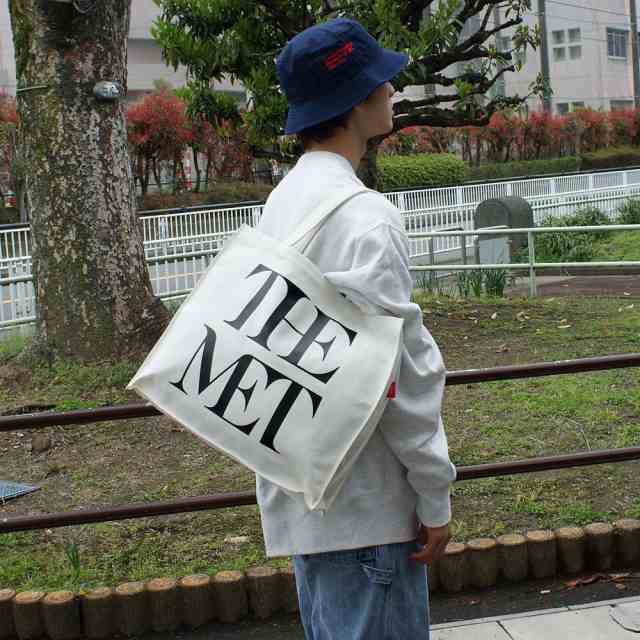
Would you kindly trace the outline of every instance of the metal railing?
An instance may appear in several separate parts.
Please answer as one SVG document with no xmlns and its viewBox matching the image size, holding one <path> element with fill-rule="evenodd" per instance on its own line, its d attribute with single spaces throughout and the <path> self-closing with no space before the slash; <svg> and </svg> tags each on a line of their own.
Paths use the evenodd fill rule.
<svg viewBox="0 0 640 640">
<path fill-rule="evenodd" d="M 414 272 L 441 272 L 502 269 L 503 270 L 528 270 L 530 297 L 537 297 L 536 270 L 541 269 L 563 269 L 580 268 L 599 269 L 615 267 L 635 267 L 640 268 L 640 261 L 605 261 L 561 262 L 557 263 L 545 262 L 535 262 L 535 236 L 544 233 L 598 232 L 619 231 L 640 231 L 640 224 L 634 225 L 607 225 L 585 226 L 517 228 L 509 228 L 502 226 L 470 231 L 447 231 L 416 233 L 408 234 L 410 238 L 416 237 L 425 238 L 432 248 L 436 238 L 443 236 L 452 235 L 459 237 L 473 237 L 476 260 L 475 264 L 468 264 L 466 248 L 461 249 L 462 264 L 435 264 L 435 251 L 429 253 L 430 265 L 411 266 L 410 270 Z M 477 238 L 484 236 L 510 236 L 519 234 L 527 234 L 528 261 L 521 263 L 508 263 L 480 264 Z"/>
<path fill-rule="evenodd" d="M 14 532 L 173 514 L 256 504 L 256 492 L 246 491 L 206 496 L 198 496 L 155 502 L 129 504 L 111 507 L 27 516 L 0 517 L 0 534 Z M 445 383 L 449 386 L 455 385 L 617 369 L 640 366 L 640 353 L 537 364 L 448 372 Z M 458 467 L 457 481 L 570 468 L 617 462 L 640 460 L 640 446 L 619 449 L 594 451 L 580 453 L 470 466 Z M 131 405 L 65 412 L 0 417 L 0 432 L 43 428 L 55 425 L 74 425 L 153 416 L 161 413 L 150 404 L 139 403 Z"/>
<path fill-rule="evenodd" d="M 618 206 L 630 197 L 640 197 L 640 168 L 631 170 L 557 176 L 394 192 L 384 194 L 402 212 L 407 231 L 410 235 L 410 256 L 414 259 L 461 250 L 465 234 L 446 234 L 451 229 L 474 230 L 473 215 L 478 204 L 487 199 L 514 195 L 527 199 L 532 206 L 536 225 L 549 214 L 564 217 L 585 206 L 596 206 L 614 220 Z M 157 213 L 140 217 L 153 291 L 162 298 L 173 298 L 185 295 L 193 288 L 222 244 L 244 224 L 254 226 L 260 220 L 262 205 L 251 203 L 239 206 Z M 31 278 L 31 239 L 29 226 L 11 225 L 0 229 L 0 328 L 35 321 L 35 294 Z M 424 234 L 433 231 L 441 232 L 430 248 Z"/>
</svg>

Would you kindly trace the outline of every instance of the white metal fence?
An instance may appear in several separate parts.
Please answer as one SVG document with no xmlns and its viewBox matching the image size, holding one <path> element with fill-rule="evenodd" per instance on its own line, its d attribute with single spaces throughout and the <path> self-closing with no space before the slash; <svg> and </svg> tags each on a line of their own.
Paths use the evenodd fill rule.
<svg viewBox="0 0 640 640">
<path fill-rule="evenodd" d="M 609 225 L 558 227 L 548 226 L 533 228 L 507 228 L 503 225 L 496 227 L 454 233 L 474 239 L 485 237 L 508 236 L 527 234 L 528 261 L 524 263 L 501 262 L 499 263 L 467 264 L 466 258 L 462 259 L 463 264 L 446 264 L 411 266 L 411 272 L 447 272 L 485 270 L 517 270 L 528 269 L 530 297 L 537 296 L 536 270 L 545 269 L 562 269 L 582 267 L 586 264 L 592 269 L 601 269 L 615 267 L 640 267 L 640 261 L 612 261 L 600 262 L 596 261 L 588 262 L 563 262 L 559 263 L 545 262 L 537 262 L 535 256 L 535 235 L 546 233 L 556 233 L 624 231 L 640 231 L 640 223 L 629 225 Z M 452 232 L 423 232 L 421 236 L 434 238 L 437 233 L 447 234 Z"/>
<path fill-rule="evenodd" d="M 607 213 L 614 222 L 617 208 L 629 197 L 640 197 L 640 169 L 633 170 L 549 177 L 396 192 L 385 194 L 402 212 L 407 232 L 411 234 L 439 231 L 473 230 L 473 215 L 478 204 L 484 200 L 512 195 L 523 197 L 533 206 L 535 225 L 550 215 L 564 217 L 585 206 L 594 206 Z M 256 225 L 262 212 L 261 204 L 196 211 L 154 214 L 141 218 L 146 253 L 153 287 L 156 294 L 164 298 L 179 297 L 191 290 L 223 242 L 243 224 Z M 31 280 L 31 237 L 29 227 L 0 228 L 0 328 L 33 321 L 35 317 L 34 289 Z M 444 235 L 429 241 L 425 236 L 410 239 L 410 257 L 417 259 L 430 253 L 440 254 L 461 249 L 461 235 Z M 473 239 L 466 237 L 469 246 Z"/>
</svg>

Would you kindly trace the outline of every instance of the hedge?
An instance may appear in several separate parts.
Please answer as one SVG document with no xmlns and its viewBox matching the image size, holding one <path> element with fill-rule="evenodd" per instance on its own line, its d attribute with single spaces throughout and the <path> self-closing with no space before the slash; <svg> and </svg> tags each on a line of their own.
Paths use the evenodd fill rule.
<svg viewBox="0 0 640 640">
<path fill-rule="evenodd" d="M 602 169 L 611 169 L 622 168 L 630 166 L 640 166 L 640 148 L 636 147 L 619 147 L 617 148 L 609 148 L 583 154 L 581 167 L 582 171 L 586 171 Z"/>
<path fill-rule="evenodd" d="M 198 193 L 186 191 L 175 195 L 163 193 L 147 193 L 143 198 L 139 199 L 139 211 L 185 207 L 203 204 L 222 204 L 249 201 L 265 201 L 274 186 L 266 184 L 235 181 L 218 183 L 207 191 Z"/>
<path fill-rule="evenodd" d="M 560 174 L 580 171 L 580 158 L 571 156 L 562 158 L 519 161 L 482 165 L 468 169 L 467 181 L 484 181 L 496 179 L 506 179 L 539 175 Z"/>
<path fill-rule="evenodd" d="M 14 208 L 0 208 L 0 225 L 9 224 L 15 224 L 19 223 L 20 219 L 19 211 Z"/>
<path fill-rule="evenodd" d="M 449 184 L 458 184 L 466 179 L 468 169 L 464 161 L 452 154 L 436 154 L 432 155 L 396 156 L 383 156 L 378 159 L 379 178 L 378 189 L 386 191 L 396 189 Z"/>
</svg>

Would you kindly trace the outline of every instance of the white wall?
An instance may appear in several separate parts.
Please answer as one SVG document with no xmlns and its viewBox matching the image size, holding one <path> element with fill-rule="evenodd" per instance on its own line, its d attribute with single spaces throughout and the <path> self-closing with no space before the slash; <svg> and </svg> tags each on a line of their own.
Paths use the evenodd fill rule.
<svg viewBox="0 0 640 640">
<path fill-rule="evenodd" d="M 0 0 L 0 91 L 7 93 L 15 94 L 15 71 L 14 52 L 11 29 L 8 4 L 8 0 Z"/>
<path fill-rule="evenodd" d="M 558 112 L 558 104 L 582 103 L 595 109 L 610 109 L 612 101 L 633 101 L 633 71 L 630 34 L 630 20 L 628 16 L 628 0 L 573 0 L 566 2 L 546 0 L 547 27 L 551 85 L 554 91 L 552 102 L 554 114 Z M 506 74 L 507 93 L 525 95 L 540 69 L 540 49 L 528 52 L 527 63 L 519 74 Z M 610 58 L 608 54 L 607 27 L 629 31 L 626 60 Z M 580 29 L 580 40 L 573 43 L 568 42 L 568 29 Z M 553 31 L 563 31 L 566 41 L 564 45 L 555 45 L 553 37 Z M 569 46 L 581 46 L 581 55 L 580 59 L 570 60 Z M 557 48 L 565 48 L 566 61 L 556 61 L 553 50 Z M 533 25 L 537 23 L 537 15 L 527 17 L 527 23 Z M 539 10 L 534 0 L 534 11 Z M 570 4 L 581 5 L 577 7 L 567 6 Z"/>
</svg>

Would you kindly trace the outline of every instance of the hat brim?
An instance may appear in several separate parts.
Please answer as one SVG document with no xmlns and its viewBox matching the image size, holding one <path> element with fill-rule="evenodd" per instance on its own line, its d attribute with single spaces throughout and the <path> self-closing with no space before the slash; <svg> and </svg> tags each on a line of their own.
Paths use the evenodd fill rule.
<svg viewBox="0 0 640 640">
<path fill-rule="evenodd" d="M 336 92 L 302 103 L 290 103 L 285 129 L 285 134 L 294 134 L 336 117 L 348 111 L 365 100 L 374 90 L 400 73 L 406 66 L 408 62 L 407 54 L 381 48 L 381 54 L 376 61 L 362 70 L 356 77 L 349 81 L 349 87 L 337 87 Z"/>
</svg>

